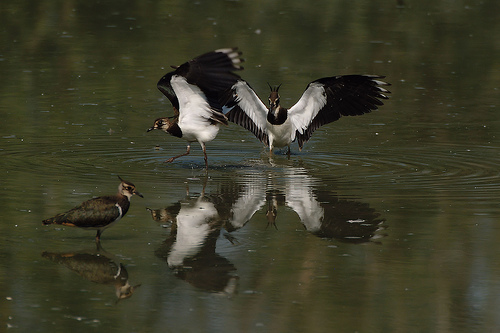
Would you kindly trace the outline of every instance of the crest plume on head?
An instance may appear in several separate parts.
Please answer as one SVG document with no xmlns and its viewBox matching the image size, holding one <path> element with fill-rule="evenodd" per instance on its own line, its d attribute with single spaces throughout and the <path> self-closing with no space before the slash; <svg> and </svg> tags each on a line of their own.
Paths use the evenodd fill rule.
<svg viewBox="0 0 500 333">
<path fill-rule="evenodd" d="M 280 87 L 281 87 L 282 84 L 280 84 L 277 86 L 272 87 L 269 83 L 268 81 L 268 85 L 272 93 L 273 92 L 278 92 Z"/>
</svg>

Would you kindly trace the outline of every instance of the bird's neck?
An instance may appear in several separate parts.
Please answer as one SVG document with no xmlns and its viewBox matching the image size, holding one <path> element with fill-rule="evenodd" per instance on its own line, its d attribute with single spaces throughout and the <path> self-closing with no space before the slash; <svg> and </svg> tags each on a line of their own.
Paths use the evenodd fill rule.
<svg viewBox="0 0 500 333">
<path fill-rule="evenodd" d="M 267 115 L 267 120 L 273 125 L 280 125 L 284 123 L 286 121 L 287 117 L 287 109 L 282 107 L 278 105 L 274 110 L 269 110 L 268 114 Z"/>
<path fill-rule="evenodd" d="M 117 196 L 118 198 L 117 203 L 120 207 L 122 211 L 122 216 L 127 212 L 130 206 L 130 197 L 121 193 L 120 192 Z"/>
<path fill-rule="evenodd" d="M 182 131 L 180 127 L 178 126 L 177 121 L 170 126 L 169 127 L 166 131 L 170 134 L 177 137 L 182 138 Z"/>
<path fill-rule="evenodd" d="M 132 194 L 120 192 L 118 192 L 117 197 L 118 197 L 118 201 L 119 203 L 126 202 L 130 202 Z"/>
</svg>

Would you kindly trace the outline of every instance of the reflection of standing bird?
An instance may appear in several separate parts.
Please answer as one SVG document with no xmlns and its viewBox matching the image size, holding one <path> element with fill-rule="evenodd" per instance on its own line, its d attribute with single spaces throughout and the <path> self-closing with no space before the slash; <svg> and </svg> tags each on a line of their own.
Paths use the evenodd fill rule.
<svg viewBox="0 0 500 333">
<path fill-rule="evenodd" d="M 308 141 L 315 130 L 321 126 L 337 120 L 342 116 L 352 116 L 365 114 L 377 109 L 382 103 L 379 99 L 387 99 L 386 94 L 390 92 L 380 86 L 390 85 L 380 80 L 384 76 L 358 75 L 347 75 L 322 78 L 309 83 L 306 89 L 297 103 L 288 109 L 282 107 L 280 103 L 279 86 L 271 89 L 268 108 L 261 100 L 245 80 L 240 80 L 232 86 L 224 101 L 224 112 L 229 120 L 249 130 L 262 142 L 269 147 L 271 155 L 274 147 L 288 147 L 288 155 L 290 152 L 290 144 L 297 139 L 300 150 L 304 143 Z"/>
<path fill-rule="evenodd" d="M 154 221 L 163 223 L 172 222 L 174 218 L 173 214 L 167 209 L 165 208 L 156 209 L 146 208 L 151 214 L 152 218 Z"/>
<path fill-rule="evenodd" d="M 52 224 L 57 224 L 67 226 L 73 226 L 81 228 L 97 230 L 96 238 L 96 242 L 100 242 L 100 237 L 103 231 L 111 226 L 126 214 L 130 206 L 130 199 L 133 195 L 144 196 L 136 190 L 135 185 L 122 179 L 119 177 L 121 181 L 116 195 L 98 197 L 84 202 L 80 205 L 64 213 L 59 214 L 41 222 L 45 225 Z"/>
<path fill-rule="evenodd" d="M 82 251 L 67 253 L 42 252 L 42 257 L 49 259 L 54 262 L 65 265 L 67 267 L 89 281 L 101 284 L 114 285 L 116 292 L 117 299 L 122 299 L 129 298 L 140 285 L 132 286 L 129 282 L 128 273 L 125 267 L 120 263 L 116 262 L 107 256 L 103 250 L 97 250 L 99 251 L 87 252 Z"/>
<path fill-rule="evenodd" d="M 171 101 L 174 109 L 174 116 L 155 119 L 153 127 L 149 128 L 148 132 L 156 129 L 160 129 L 172 135 L 188 141 L 187 149 L 185 153 L 171 158 L 164 162 L 170 163 L 179 157 L 190 154 L 190 144 L 195 141 L 199 142 L 203 150 L 206 168 L 208 166 L 205 143 L 214 140 L 221 124 L 227 125 L 227 118 L 222 112 L 222 106 L 219 101 L 223 93 L 229 89 L 240 78 L 231 71 L 243 69 L 239 65 L 242 61 L 239 57 L 240 53 L 233 49 L 221 49 L 201 55 L 175 68 L 175 71 L 168 73 L 160 79 L 157 85 L 159 90 Z"/>
</svg>

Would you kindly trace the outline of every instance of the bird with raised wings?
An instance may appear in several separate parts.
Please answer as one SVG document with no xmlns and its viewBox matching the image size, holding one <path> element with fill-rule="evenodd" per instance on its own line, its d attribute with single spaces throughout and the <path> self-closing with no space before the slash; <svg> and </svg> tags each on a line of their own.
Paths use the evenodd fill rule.
<svg viewBox="0 0 500 333">
<path fill-rule="evenodd" d="M 173 106 L 174 112 L 174 117 L 164 117 L 156 119 L 152 127 L 148 131 L 159 129 L 187 141 L 187 149 L 185 153 L 172 157 L 164 162 L 169 163 L 182 156 L 190 154 L 190 144 L 196 141 L 201 145 L 204 155 L 205 165 L 208 169 L 208 163 L 205 143 L 213 140 L 218 133 L 220 125 L 228 125 L 228 120 L 222 112 L 222 106 L 220 102 L 222 94 L 233 86 L 240 77 L 232 72 L 242 69 L 240 55 L 236 48 L 225 48 L 203 54 L 179 66 L 171 66 L 176 69 L 162 77 L 157 84 L 158 89 L 169 99 Z"/>
<path fill-rule="evenodd" d="M 351 116 L 360 115 L 371 112 L 384 104 L 381 100 L 386 99 L 389 91 L 383 87 L 391 85 L 381 80 L 385 76 L 367 75 L 345 75 L 322 78 L 309 83 L 298 102 L 288 109 L 281 106 L 280 101 L 279 89 L 281 85 L 277 87 L 270 87 L 269 106 L 265 105 L 246 81 L 238 80 L 226 93 L 221 101 L 224 105 L 223 112 L 229 120 L 249 130 L 262 142 L 268 147 L 271 155 L 274 147 L 288 147 L 288 154 L 290 154 L 290 144 L 297 139 L 300 150 L 310 138 L 314 131 L 321 126 L 337 120 L 342 116 Z"/>
</svg>

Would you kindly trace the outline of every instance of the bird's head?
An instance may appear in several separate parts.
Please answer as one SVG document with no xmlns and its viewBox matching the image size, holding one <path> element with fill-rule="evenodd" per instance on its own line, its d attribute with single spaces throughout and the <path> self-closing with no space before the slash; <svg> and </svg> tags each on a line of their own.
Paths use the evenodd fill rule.
<svg viewBox="0 0 500 333">
<path fill-rule="evenodd" d="M 153 126 L 146 131 L 148 132 L 158 129 L 165 131 L 170 127 L 172 123 L 170 119 L 166 117 L 162 117 L 155 120 Z"/>
<path fill-rule="evenodd" d="M 143 198 L 143 195 L 139 192 L 136 189 L 135 185 L 133 183 L 123 180 L 119 175 L 118 177 L 121 182 L 118 188 L 118 193 L 119 193 L 125 196 L 130 199 L 133 195 L 137 195 Z"/>
<path fill-rule="evenodd" d="M 271 87 L 268 82 L 268 84 L 271 90 L 271 92 L 269 96 L 269 111 L 275 113 L 279 112 L 280 106 L 280 96 L 278 92 L 281 85 L 281 84 L 277 86 L 273 87 Z"/>
</svg>

